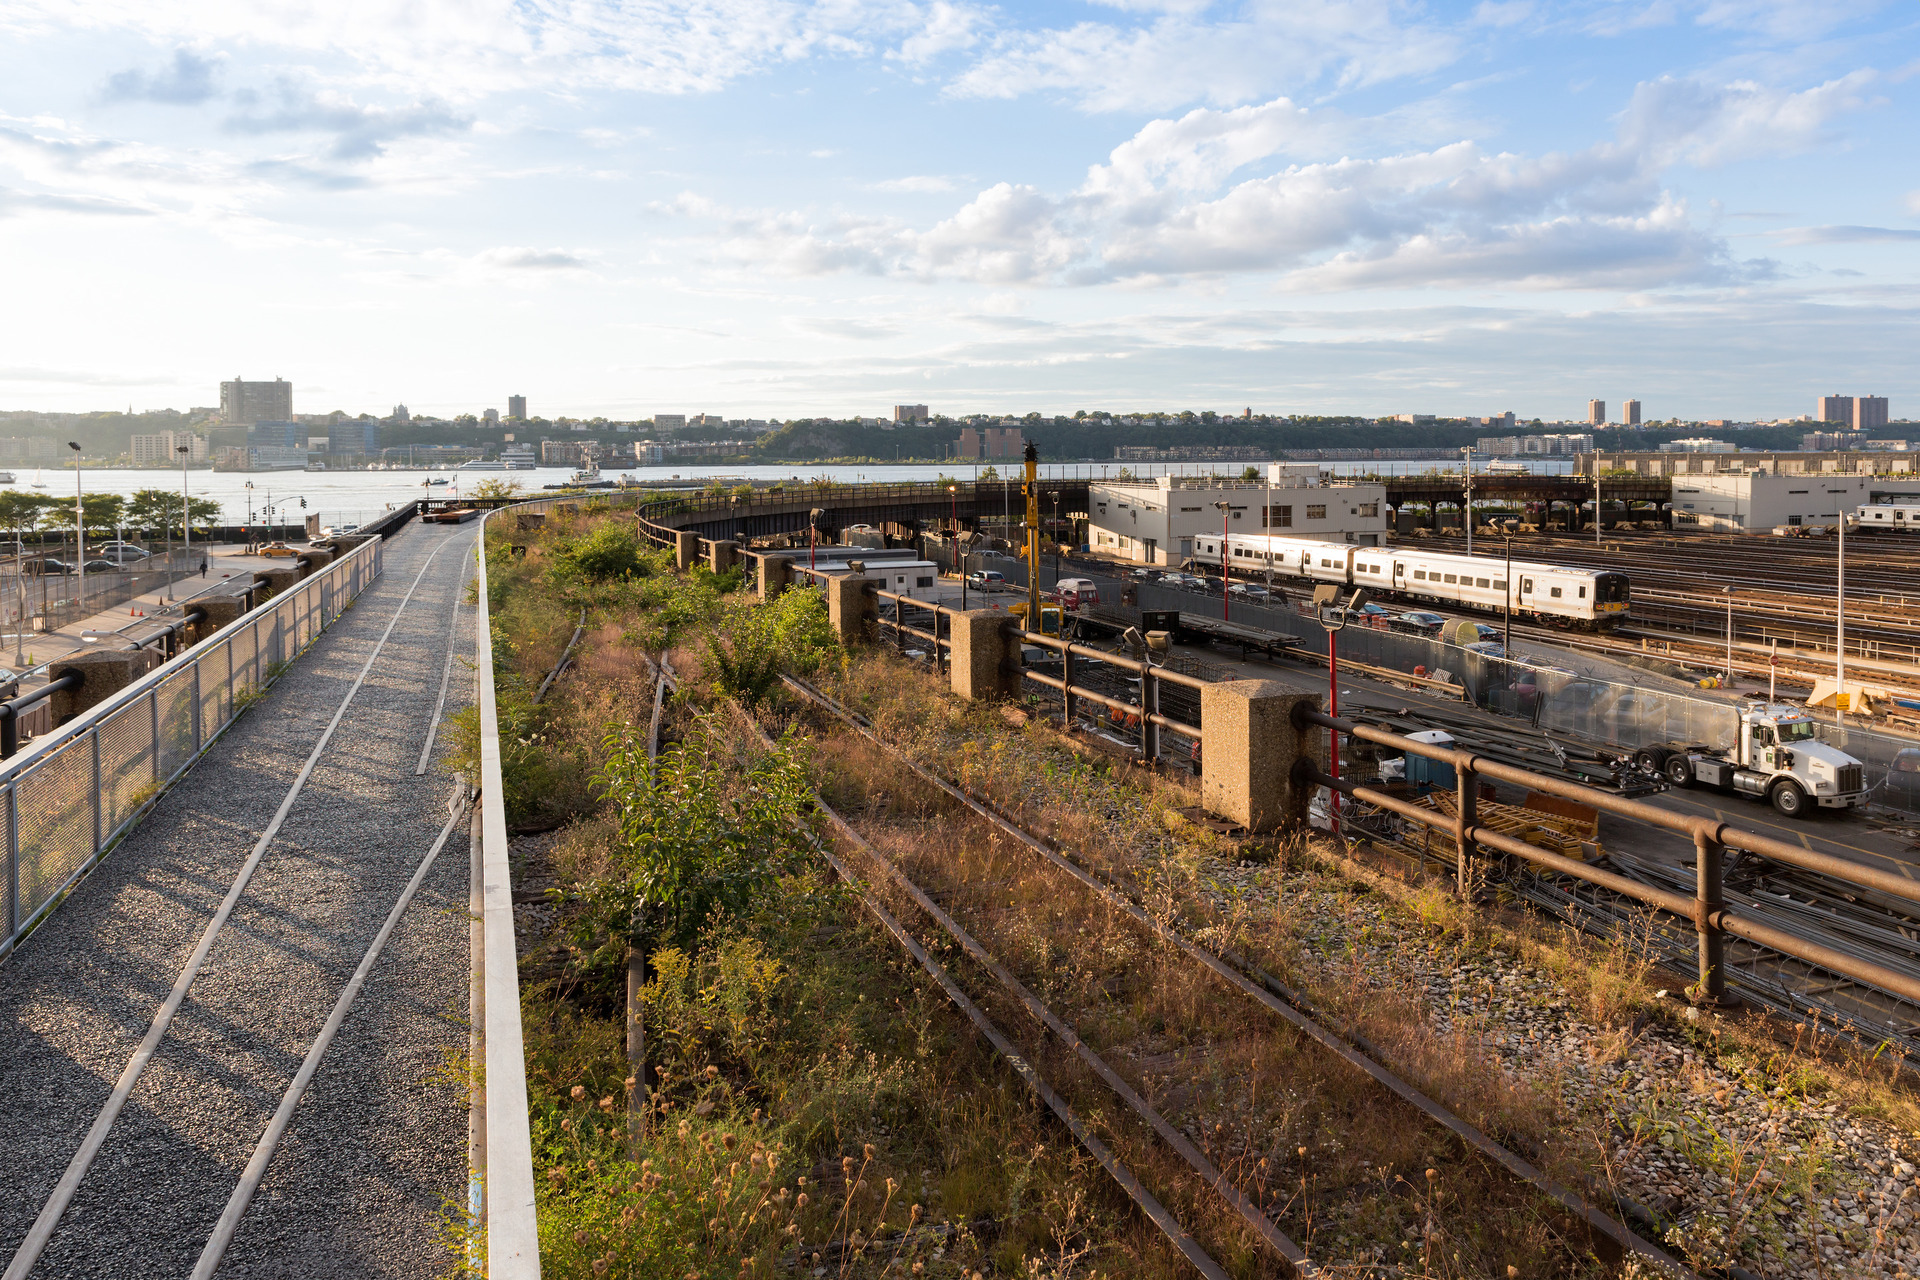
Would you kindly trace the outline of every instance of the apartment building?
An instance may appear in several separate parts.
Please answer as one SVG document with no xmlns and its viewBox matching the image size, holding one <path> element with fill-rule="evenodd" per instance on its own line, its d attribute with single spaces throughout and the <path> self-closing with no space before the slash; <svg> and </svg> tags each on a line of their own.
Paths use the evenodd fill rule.
<svg viewBox="0 0 1920 1280">
<path fill-rule="evenodd" d="M 169 430 L 151 434 L 136 434 L 131 437 L 131 455 L 134 465 L 177 465 L 181 457 L 174 451 L 182 445 L 188 447 L 187 461 L 191 463 L 203 463 L 208 461 L 210 456 L 206 439 L 194 432 Z"/>
<path fill-rule="evenodd" d="M 293 419 L 292 385 L 279 377 L 269 382 L 249 382 L 238 376 L 233 380 L 220 383 L 221 418 L 227 424 L 248 426 L 261 421 L 284 421 Z"/>
</svg>

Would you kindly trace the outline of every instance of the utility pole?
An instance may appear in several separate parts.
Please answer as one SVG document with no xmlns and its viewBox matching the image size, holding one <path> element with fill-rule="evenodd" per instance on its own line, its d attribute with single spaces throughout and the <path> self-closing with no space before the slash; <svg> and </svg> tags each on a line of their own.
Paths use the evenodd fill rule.
<svg viewBox="0 0 1920 1280">
<path fill-rule="evenodd" d="M 1230 595 L 1229 588 L 1231 584 L 1229 569 L 1228 529 L 1230 517 L 1230 503 L 1224 499 L 1215 503 L 1216 507 L 1221 511 L 1223 524 L 1221 545 L 1220 549 L 1222 565 L 1223 622 L 1230 620 Z"/>
<path fill-rule="evenodd" d="M 1037 447 L 1031 440 L 1025 445 L 1024 474 L 1022 488 L 1026 512 L 1026 556 L 1029 576 L 1027 626 L 1043 633 L 1043 620 L 1040 610 L 1039 496 L 1037 482 Z"/>
<path fill-rule="evenodd" d="M 1506 538 L 1505 613 L 1503 643 L 1508 661 L 1512 661 L 1514 656 L 1511 639 L 1511 627 L 1513 614 L 1512 555 L 1513 540 L 1510 532 Z"/>
<path fill-rule="evenodd" d="M 81 445 L 77 442 L 69 441 L 69 448 L 74 451 L 76 483 L 76 561 L 75 570 L 79 577 L 77 588 L 79 599 L 84 603 L 85 595 L 85 566 L 83 492 L 81 465 Z"/>
<path fill-rule="evenodd" d="M 1602 504 L 1601 471 L 1601 459 L 1597 451 L 1590 455 L 1594 461 L 1595 499 L 1595 539 L 1597 547 L 1602 545 L 1603 537 Z"/>
<path fill-rule="evenodd" d="M 1837 571 L 1836 703 L 1836 719 L 1838 723 L 1843 705 L 1849 705 L 1845 691 L 1845 540 L 1846 514 L 1843 509 L 1839 519 Z"/>
<path fill-rule="evenodd" d="M 1473 525 L 1472 510 L 1473 476 L 1471 467 L 1473 450 L 1471 446 L 1462 448 L 1465 476 L 1463 518 L 1466 529 L 1466 554 L 1471 557 L 1473 549 Z"/>
</svg>

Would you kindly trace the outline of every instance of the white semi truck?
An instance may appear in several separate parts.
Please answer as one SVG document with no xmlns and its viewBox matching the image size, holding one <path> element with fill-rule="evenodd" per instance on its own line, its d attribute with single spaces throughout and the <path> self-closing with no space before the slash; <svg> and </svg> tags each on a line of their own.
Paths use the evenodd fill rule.
<svg viewBox="0 0 1920 1280">
<path fill-rule="evenodd" d="M 1785 817 L 1800 817 L 1811 807 L 1850 808 L 1867 804 L 1868 794 L 1861 762 L 1816 738 L 1814 721 L 1802 709 L 1788 705 L 1752 703 L 1741 708 L 1735 746 L 1728 752 L 1697 744 L 1675 744 L 1643 748 L 1635 753 L 1635 765 L 1643 771 L 1664 775 L 1676 788 L 1704 784 L 1767 800 Z"/>
</svg>

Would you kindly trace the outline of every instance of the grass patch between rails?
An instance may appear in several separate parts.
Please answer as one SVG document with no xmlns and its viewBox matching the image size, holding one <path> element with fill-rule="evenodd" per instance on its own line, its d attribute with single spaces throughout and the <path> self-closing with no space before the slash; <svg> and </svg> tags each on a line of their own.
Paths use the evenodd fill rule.
<svg viewBox="0 0 1920 1280">
<path fill-rule="evenodd" d="M 507 515 L 490 522 L 486 549 L 508 818 L 515 832 L 516 888 L 540 900 L 519 906 L 524 1024 L 544 1276 L 713 1278 L 1019 1275 L 1037 1280 L 1186 1275 L 1184 1265 L 914 963 L 785 824 L 805 817 L 799 745 L 767 753 L 734 728 L 724 701 L 762 699 L 782 671 L 816 675 L 843 662 L 816 592 L 796 591 L 764 610 L 742 593 L 740 572 L 675 574 L 669 559 L 632 537 L 632 517 L 584 508 L 521 531 Z M 669 660 L 683 681 L 668 710 L 661 762 L 649 772 L 642 739 L 653 702 L 645 658 Z M 629 1068 L 625 1009 L 628 956 L 647 956 L 641 1004 L 650 1080 Z M 584 607 L 588 627 L 573 664 L 537 707 L 530 696 L 558 659 Z M 477 718 L 458 724 L 454 768 L 478 755 Z M 450 1271 L 461 1274 L 472 1233 L 449 1218 Z M 646 1118 L 636 1142 L 629 1109 Z"/>
</svg>

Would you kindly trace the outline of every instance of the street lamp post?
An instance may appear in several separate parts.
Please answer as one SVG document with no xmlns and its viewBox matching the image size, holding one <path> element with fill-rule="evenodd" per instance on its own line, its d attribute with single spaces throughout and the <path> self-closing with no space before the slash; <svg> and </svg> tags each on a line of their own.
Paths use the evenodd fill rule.
<svg viewBox="0 0 1920 1280">
<path fill-rule="evenodd" d="M 1230 619 L 1230 592 L 1229 551 L 1227 539 L 1230 516 L 1230 503 L 1226 500 L 1220 500 L 1214 504 L 1222 513 L 1223 526 L 1220 550 L 1222 573 L 1223 622 Z"/>
<path fill-rule="evenodd" d="M 1514 654 L 1511 639 L 1511 627 L 1513 614 L 1512 601 L 1513 595 L 1512 560 L 1513 538 L 1509 532 L 1506 538 L 1506 569 L 1504 581 L 1505 589 L 1505 613 L 1503 643 L 1508 661 L 1512 662 Z"/>
<path fill-rule="evenodd" d="M 85 568 L 83 491 L 81 467 L 81 444 L 69 440 L 68 447 L 74 451 L 76 483 L 76 571 L 80 577 L 77 588 L 79 598 L 84 605 L 85 589 Z"/>
<path fill-rule="evenodd" d="M 190 506 L 188 484 L 188 466 L 190 446 L 176 446 L 176 452 L 181 455 L 182 470 L 183 534 L 183 544 L 186 560 L 191 560 Z M 172 582 L 170 577 L 168 598 L 172 599 Z"/>
<path fill-rule="evenodd" d="M 1594 462 L 1595 496 L 1595 536 L 1596 546 L 1600 546 L 1603 541 L 1602 494 L 1600 455 L 1596 452 L 1592 455 Z"/>
<path fill-rule="evenodd" d="M 1054 506 L 1054 518 L 1053 538 L 1056 548 L 1056 568 L 1055 577 L 1057 586 L 1060 578 L 1063 561 L 1059 548 L 1061 545 L 1057 536 L 1060 519 L 1060 491 L 1052 491 L 1050 495 Z"/>
<path fill-rule="evenodd" d="M 1724 587 L 1726 610 L 1726 684 L 1729 689 L 1732 685 L 1733 645 L 1733 586 L 1729 584 Z"/>
<path fill-rule="evenodd" d="M 1473 473 L 1471 467 L 1473 450 L 1471 446 L 1462 448 L 1465 475 L 1463 517 L 1466 530 L 1466 554 L 1471 557 L 1473 549 L 1473 524 L 1472 513 Z"/>
<path fill-rule="evenodd" d="M 1836 720 L 1842 715 L 1842 705 L 1850 705 L 1845 692 L 1845 545 L 1846 515 L 1844 509 L 1840 514 L 1838 529 L 1836 640 Z"/>
</svg>

